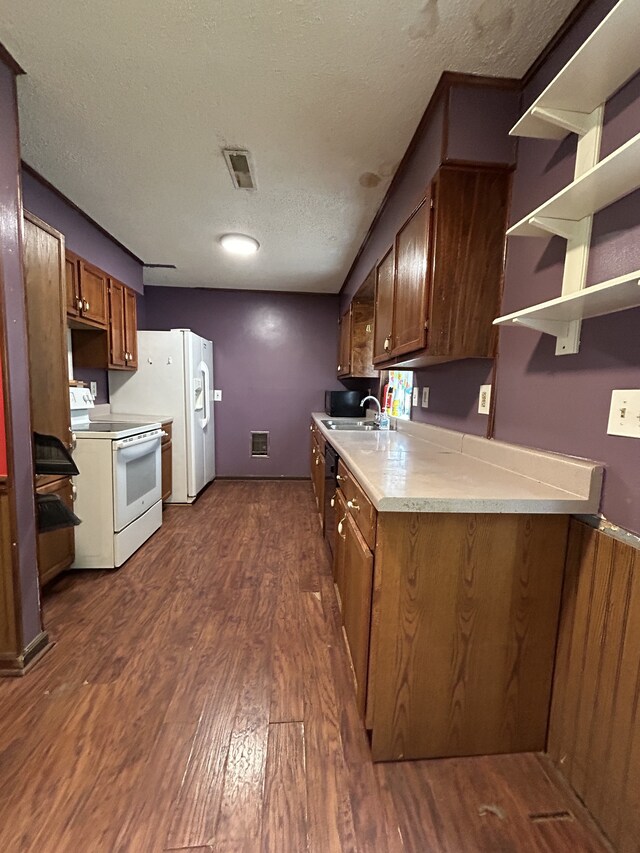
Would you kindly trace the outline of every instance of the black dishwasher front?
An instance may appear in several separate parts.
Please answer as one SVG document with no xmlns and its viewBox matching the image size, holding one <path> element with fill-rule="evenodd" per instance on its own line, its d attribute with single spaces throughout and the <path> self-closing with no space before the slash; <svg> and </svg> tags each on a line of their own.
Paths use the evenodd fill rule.
<svg viewBox="0 0 640 853">
<path fill-rule="evenodd" d="M 335 538 L 336 532 L 336 517 L 335 496 L 337 488 L 337 477 L 339 456 L 327 440 L 325 447 L 325 480 L 324 499 L 325 503 L 324 508 L 324 533 L 327 543 L 332 554 L 334 553 Z"/>
</svg>

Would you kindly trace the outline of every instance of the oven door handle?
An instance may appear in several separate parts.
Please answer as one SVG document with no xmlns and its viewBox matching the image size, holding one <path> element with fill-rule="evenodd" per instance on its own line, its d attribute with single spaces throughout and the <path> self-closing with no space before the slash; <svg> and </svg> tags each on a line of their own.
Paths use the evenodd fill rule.
<svg viewBox="0 0 640 853">
<path fill-rule="evenodd" d="M 116 450 L 133 448 L 152 441 L 160 442 L 161 437 L 161 433 L 159 432 L 149 436 L 143 436 L 133 441 L 122 440 L 115 443 L 114 447 Z"/>
</svg>

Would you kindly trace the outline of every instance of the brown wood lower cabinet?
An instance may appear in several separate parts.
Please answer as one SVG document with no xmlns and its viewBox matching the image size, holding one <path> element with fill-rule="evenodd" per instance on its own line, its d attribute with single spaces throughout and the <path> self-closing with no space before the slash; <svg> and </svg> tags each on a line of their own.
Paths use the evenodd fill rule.
<svg viewBox="0 0 640 853">
<path fill-rule="evenodd" d="M 311 426 L 310 468 L 311 478 L 315 498 L 318 511 L 320 515 L 321 524 L 323 527 L 324 505 L 325 472 L 324 449 L 324 440 L 313 424 Z"/>
<path fill-rule="evenodd" d="M 39 534 L 37 540 L 37 548 L 38 568 L 41 586 L 51 580 L 72 564 L 75 556 L 74 528 L 70 527 Z M 36 487 L 36 495 L 57 495 L 69 509 L 73 510 L 73 487 L 70 478 L 55 480 Z"/>
<path fill-rule="evenodd" d="M 568 517 L 518 514 L 376 513 L 353 475 L 343 467 L 338 499 L 338 520 L 343 519 L 335 555 L 334 573 L 340 599 L 344 631 L 353 663 L 358 705 L 372 736 L 373 760 L 398 760 L 545 750 L 568 525 Z"/>
<path fill-rule="evenodd" d="M 166 434 L 162 437 L 161 452 L 162 492 L 162 502 L 166 501 L 171 496 L 172 490 L 172 424 L 164 424 L 163 429 Z"/>
</svg>

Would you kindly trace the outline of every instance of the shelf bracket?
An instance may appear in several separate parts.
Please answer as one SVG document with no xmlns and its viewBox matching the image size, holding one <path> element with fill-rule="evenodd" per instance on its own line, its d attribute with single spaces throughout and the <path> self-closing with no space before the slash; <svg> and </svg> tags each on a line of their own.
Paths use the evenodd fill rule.
<svg viewBox="0 0 640 853">
<path fill-rule="evenodd" d="M 568 240 L 575 239 L 578 235 L 580 230 L 579 228 L 580 222 L 569 220 L 540 216 L 533 216 L 528 221 L 529 224 L 541 230 L 563 238 Z"/>
<path fill-rule="evenodd" d="M 534 106 L 531 110 L 532 116 L 536 117 L 550 124 L 561 128 L 569 132 L 575 133 L 580 137 L 585 135 L 591 129 L 590 114 L 561 109 L 538 107 Z"/>
<path fill-rule="evenodd" d="M 569 330 L 570 322 L 555 320 L 546 320 L 538 318 L 532 318 L 526 317 L 512 318 L 512 324 L 527 327 L 537 331 L 551 335 L 557 338 L 562 338 L 566 336 Z"/>
</svg>

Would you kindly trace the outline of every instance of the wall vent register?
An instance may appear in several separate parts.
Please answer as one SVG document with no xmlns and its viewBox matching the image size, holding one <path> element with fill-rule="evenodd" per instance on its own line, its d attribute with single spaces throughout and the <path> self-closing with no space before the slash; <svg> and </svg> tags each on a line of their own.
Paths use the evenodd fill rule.
<svg viewBox="0 0 640 853">
<path fill-rule="evenodd" d="M 245 150 L 229 149 L 223 149 L 223 153 L 234 185 L 236 189 L 253 190 L 257 189 L 252 168 L 250 153 Z"/>
<path fill-rule="evenodd" d="M 268 457 L 269 453 L 269 431 L 251 431 L 251 457 Z"/>
</svg>

